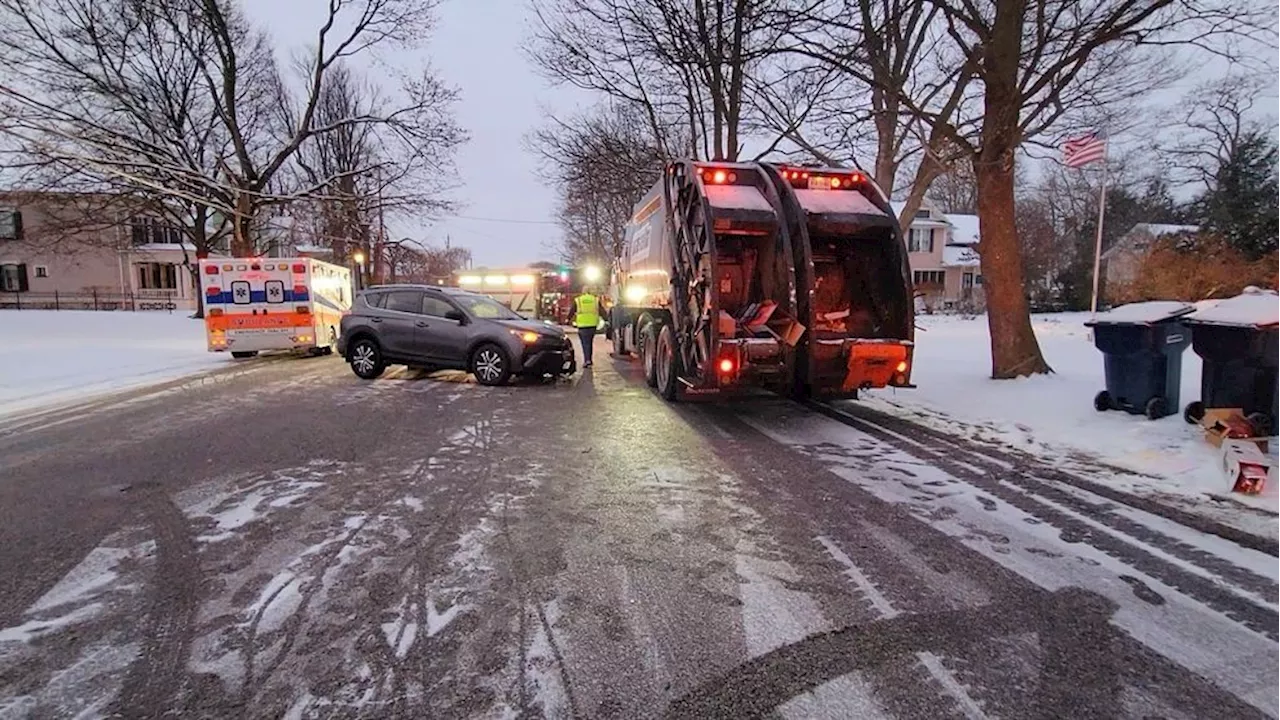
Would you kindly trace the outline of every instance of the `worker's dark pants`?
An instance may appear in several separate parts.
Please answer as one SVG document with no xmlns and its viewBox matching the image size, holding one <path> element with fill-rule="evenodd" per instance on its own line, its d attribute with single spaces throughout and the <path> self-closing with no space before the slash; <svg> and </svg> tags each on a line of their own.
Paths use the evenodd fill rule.
<svg viewBox="0 0 1280 720">
<path fill-rule="evenodd" d="M 582 348 L 584 365 L 592 363 L 592 353 L 594 337 L 596 333 L 596 327 L 588 327 L 584 328 L 578 328 L 578 333 Z"/>
</svg>

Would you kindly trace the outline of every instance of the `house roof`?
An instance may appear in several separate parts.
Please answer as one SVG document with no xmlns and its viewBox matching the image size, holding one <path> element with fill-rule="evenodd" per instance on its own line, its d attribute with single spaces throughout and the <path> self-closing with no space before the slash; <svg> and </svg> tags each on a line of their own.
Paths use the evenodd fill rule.
<svg viewBox="0 0 1280 720">
<path fill-rule="evenodd" d="M 1127 231 L 1102 253 L 1102 258 L 1109 258 L 1118 250 L 1132 247 L 1134 239 L 1140 236 L 1144 236 L 1156 238 L 1164 236 L 1185 233 L 1196 233 L 1200 231 L 1200 227 L 1193 225 L 1186 225 L 1155 223 L 1138 223 Z"/>
<path fill-rule="evenodd" d="M 929 227 L 945 227 L 946 224 L 944 220 L 930 219 L 931 220 L 915 219 L 910 226 Z M 895 216 L 899 218 L 907 203 L 900 201 L 891 201 L 890 204 Z M 920 210 L 929 210 L 936 216 L 942 215 L 930 202 L 926 201 L 921 205 Z"/>
<path fill-rule="evenodd" d="M 951 245 L 973 245 L 979 242 L 980 233 L 978 216 L 969 214 L 947 214 L 946 218 L 953 227 Z"/>
<path fill-rule="evenodd" d="M 1125 234 L 1128 235 L 1140 232 L 1144 232 L 1156 237 L 1173 234 L 1188 233 L 1194 233 L 1200 230 L 1199 226 L 1191 225 L 1165 224 L 1158 223 L 1138 223 Z"/>
<path fill-rule="evenodd" d="M 980 264 L 980 259 L 978 253 L 969 245 L 960 245 L 953 244 L 947 245 L 943 248 L 943 265 L 950 267 L 978 267 Z"/>
</svg>

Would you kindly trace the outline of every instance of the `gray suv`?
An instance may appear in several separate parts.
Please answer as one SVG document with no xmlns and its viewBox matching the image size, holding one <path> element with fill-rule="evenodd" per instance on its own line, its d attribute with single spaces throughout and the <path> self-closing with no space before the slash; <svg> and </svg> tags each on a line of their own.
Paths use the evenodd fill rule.
<svg viewBox="0 0 1280 720">
<path fill-rule="evenodd" d="M 412 285 L 376 286 L 356 294 L 350 314 L 342 317 L 337 349 L 360 378 L 371 379 L 378 377 L 390 363 L 470 371 L 482 385 L 501 385 L 514 375 L 544 376 L 573 374 L 577 369 L 573 346 L 562 329 L 523 317 L 489 297 L 455 288 Z"/>
</svg>

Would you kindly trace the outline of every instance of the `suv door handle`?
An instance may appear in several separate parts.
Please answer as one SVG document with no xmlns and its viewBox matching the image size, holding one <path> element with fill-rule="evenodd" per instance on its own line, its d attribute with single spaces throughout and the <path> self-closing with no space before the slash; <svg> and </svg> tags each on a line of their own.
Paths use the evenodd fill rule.
<svg viewBox="0 0 1280 720">
<path fill-rule="evenodd" d="M 382 322 L 382 318 L 378 317 L 372 317 L 371 316 L 370 321 L 374 323 L 378 323 Z"/>
<path fill-rule="evenodd" d="M 423 321 L 419 321 L 415 323 L 416 327 L 421 328 L 425 328 L 429 327 L 429 323 Z"/>
</svg>

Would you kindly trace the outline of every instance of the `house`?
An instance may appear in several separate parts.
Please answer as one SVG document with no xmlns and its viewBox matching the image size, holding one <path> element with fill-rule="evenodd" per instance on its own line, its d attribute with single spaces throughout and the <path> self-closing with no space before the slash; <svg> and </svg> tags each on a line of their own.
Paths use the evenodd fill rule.
<svg viewBox="0 0 1280 720">
<path fill-rule="evenodd" d="M 1129 283 L 1134 279 L 1142 258 L 1156 239 L 1167 236 L 1199 233 L 1200 227 L 1191 225 L 1162 224 L 1154 223 L 1139 223 L 1122 235 L 1108 248 L 1101 254 L 1102 276 L 1107 287 L 1115 287 Z"/>
<path fill-rule="evenodd" d="M 0 192 L 0 307 L 37 307 L 156 310 L 187 310 L 196 308 L 197 285 L 190 267 L 195 261 L 195 247 L 185 241 L 180 229 L 121 196 L 101 194 L 41 192 Z"/>
<path fill-rule="evenodd" d="M 976 215 L 947 215 L 926 200 L 904 232 L 913 283 L 920 308 L 927 312 L 954 308 L 962 304 L 981 303 L 981 273 L 976 248 L 978 241 L 978 220 Z M 896 202 L 891 204 L 897 213 L 901 213 L 905 203 Z"/>
</svg>

